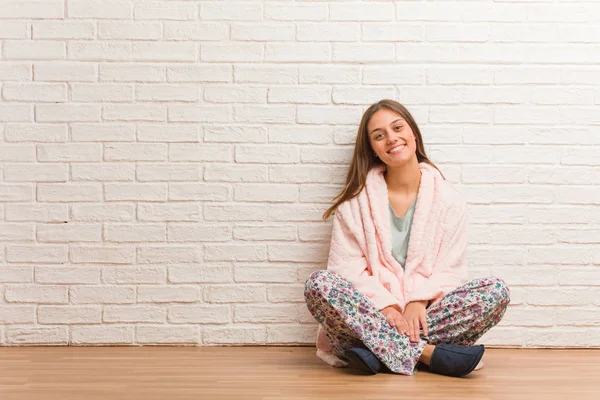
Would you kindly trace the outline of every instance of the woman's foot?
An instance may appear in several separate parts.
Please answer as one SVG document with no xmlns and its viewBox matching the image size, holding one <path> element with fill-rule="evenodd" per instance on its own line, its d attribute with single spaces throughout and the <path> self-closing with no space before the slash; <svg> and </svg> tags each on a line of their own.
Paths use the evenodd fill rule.
<svg viewBox="0 0 600 400">
<path fill-rule="evenodd" d="M 427 345 L 419 361 L 428 365 L 430 372 L 457 377 L 462 377 L 472 372 L 478 365 L 482 357 L 485 350 L 483 345 L 473 346 L 468 346 L 448 344 L 441 343 L 435 346 Z"/>
<path fill-rule="evenodd" d="M 380 370 L 382 365 L 379 359 L 369 350 L 365 348 L 352 348 L 344 351 L 344 357 L 347 361 L 349 367 L 356 369 L 369 374 L 377 374 Z"/>
</svg>

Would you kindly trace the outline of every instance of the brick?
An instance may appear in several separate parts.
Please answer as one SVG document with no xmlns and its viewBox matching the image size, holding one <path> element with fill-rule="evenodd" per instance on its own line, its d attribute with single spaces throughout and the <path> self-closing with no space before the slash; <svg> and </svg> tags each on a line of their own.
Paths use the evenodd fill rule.
<svg viewBox="0 0 600 400">
<path fill-rule="evenodd" d="M 138 164 L 136 174 L 138 181 L 198 181 L 200 178 L 200 172 L 197 164 L 184 164 L 178 163 L 176 164 Z"/>
<path fill-rule="evenodd" d="M 153 344 L 157 343 L 164 344 L 199 344 L 200 337 L 197 326 L 179 326 L 175 327 L 167 326 L 136 326 L 136 341 L 139 343 L 149 343 Z"/>
<path fill-rule="evenodd" d="M 313 87 L 285 86 L 278 87 L 269 88 L 268 99 L 269 103 L 296 103 L 319 104 L 328 104 L 331 98 L 330 89 L 326 87 L 319 88 Z"/>
<path fill-rule="evenodd" d="M 240 64 L 239 67 L 236 63 L 236 68 L 234 72 L 235 81 L 239 83 L 258 83 L 289 84 L 298 83 L 298 66 L 270 65 L 248 65 Z"/>
<path fill-rule="evenodd" d="M 94 246 L 71 245 L 70 250 L 70 258 L 73 263 L 93 263 L 128 264 L 133 264 L 135 256 L 135 251 L 134 247 L 128 246 L 121 246 L 117 247 L 109 246 L 104 246 L 100 247 Z"/>
<path fill-rule="evenodd" d="M 266 207 L 258 205 L 246 205 L 232 204 L 230 205 L 208 205 L 204 206 L 204 220 L 209 221 L 264 221 L 267 217 L 267 211 Z"/>
<path fill-rule="evenodd" d="M 37 231 L 37 239 L 41 242 L 57 243 L 66 242 L 98 242 L 102 239 L 101 232 L 101 224 L 86 224 L 70 223 L 68 224 L 38 224 Z"/>
<path fill-rule="evenodd" d="M 4 305 L 0 310 L 0 323 L 5 324 L 35 324 L 36 310 L 35 306 L 11 306 Z"/>
<path fill-rule="evenodd" d="M 167 68 L 167 82 L 230 82 L 232 79 L 232 66 L 228 65 L 210 64 L 196 64 L 192 65 L 171 66 Z"/>
<path fill-rule="evenodd" d="M 112 183 L 104 185 L 105 195 L 105 200 L 112 201 L 167 201 L 167 188 L 166 184 L 158 183 Z"/>
<path fill-rule="evenodd" d="M 26 39 L 30 38 L 30 28 L 28 23 L 24 21 L 12 21 L 4 20 L 0 28 L 0 38 L 5 39 Z"/>
<path fill-rule="evenodd" d="M 72 60 L 89 61 L 126 61 L 132 58 L 132 50 L 131 43 L 103 41 L 68 41 L 68 59 Z"/>
<path fill-rule="evenodd" d="M 71 208 L 71 218 L 75 221 L 129 221 L 133 220 L 135 209 L 134 205 L 130 204 L 74 204 Z"/>
<path fill-rule="evenodd" d="M 265 4 L 264 12 L 265 18 L 269 20 L 292 21 L 323 21 L 327 19 L 328 13 L 328 4 L 294 4 L 294 5 L 283 3 L 269 3 L 271 2 Z"/>
<path fill-rule="evenodd" d="M 118 304 L 135 303 L 136 292 L 134 287 L 124 286 L 92 285 L 88 286 L 84 285 L 78 285 L 70 288 L 69 291 L 70 304 Z"/>
<path fill-rule="evenodd" d="M 173 302 L 182 303 L 193 303 L 201 300 L 201 291 L 200 287 L 179 285 L 159 286 L 149 286 L 145 285 L 139 287 L 137 293 L 137 303 L 169 303 Z"/>
<path fill-rule="evenodd" d="M 234 198 L 236 201 L 261 202 L 294 202 L 298 200 L 299 191 L 297 185 L 277 184 L 236 184 L 234 187 Z"/>
<path fill-rule="evenodd" d="M 235 315 L 234 320 L 235 322 L 270 323 L 295 322 L 297 321 L 297 310 L 296 306 L 288 305 L 235 305 Z"/>
<path fill-rule="evenodd" d="M 229 122 L 232 118 L 232 111 L 230 105 L 200 105 L 202 106 L 194 105 L 169 105 L 168 110 L 168 120 L 175 122 L 207 122 L 211 123 L 216 122 Z"/>
<path fill-rule="evenodd" d="M 231 313 L 229 305 L 205 305 L 183 306 L 175 305 L 168 307 L 168 321 L 171 323 L 190 323 L 213 324 L 218 324 L 229 323 L 231 319 Z"/>
<path fill-rule="evenodd" d="M 36 121 L 45 122 L 75 122 L 100 121 L 100 104 L 70 104 L 66 105 L 58 104 L 37 104 L 35 112 L 36 117 Z"/>
<path fill-rule="evenodd" d="M 5 124 L 4 132 L 5 138 L 7 142 L 67 142 L 68 138 L 68 126 L 64 124 L 12 124 Z"/>
<path fill-rule="evenodd" d="M 204 180 L 208 181 L 235 182 L 266 182 L 268 179 L 268 170 L 266 165 L 262 165 L 258 166 L 254 165 L 238 165 L 216 164 L 209 164 L 205 166 Z"/>
<path fill-rule="evenodd" d="M 71 85 L 71 100 L 78 102 L 116 102 L 133 101 L 133 85 L 105 84 L 85 84 L 84 83 Z"/>
<path fill-rule="evenodd" d="M 266 62 L 328 62 L 332 60 L 332 53 L 329 43 L 266 43 L 264 58 Z M 260 60 L 239 60 L 242 61 L 262 61 Z"/>
<path fill-rule="evenodd" d="M 304 163 L 313 163 L 336 164 L 345 164 L 350 162 L 353 153 L 353 149 L 348 147 L 331 148 L 319 147 L 312 147 L 304 146 L 301 151 L 301 161 Z"/>
<path fill-rule="evenodd" d="M 135 177 L 135 165 L 132 163 L 80 163 L 82 164 L 71 163 L 71 179 L 75 181 L 133 181 Z"/>
<path fill-rule="evenodd" d="M 423 25 L 419 24 L 399 23 L 376 23 L 369 22 L 362 24 L 362 41 L 384 41 L 407 42 L 419 42 L 424 41 L 425 37 L 426 29 Z"/>
<path fill-rule="evenodd" d="M 320 244 L 281 244 L 283 245 L 268 244 L 268 250 L 269 260 L 274 261 L 292 261 L 299 262 L 297 261 L 312 262 L 323 262 L 327 260 L 328 249 Z"/>
<path fill-rule="evenodd" d="M 191 223 L 172 223 L 168 225 L 167 235 L 169 242 L 199 242 L 222 241 L 226 241 L 231 240 L 232 234 L 232 228 L 228 225 L 210 225 Z"/>
<path fill-rule="evenodd" d="M 268 336 L 267 343 L 274 344 L 306 344 L 314 342 L 317 333 L 318 325 L 292 325 L 288 324 L 284 325 L 277 325 L 271 324 L 267 326 Z"/>
<path fill-rule="evenodd" d="M 7 162 L 30 162 L 35 160 L 35 147 L 29 144 L 24 144 L 22 145 L 4 145 L 0 150 L 0 160 Z"/>
<path fill-rule="evenodd" d="M 154 203 L 141 203 L 137 205 L 137 219 L 140 221 L 200 221 L 201 211 L 199 204 L 181 203 L 168 204 Z"/>
<path fill-rule="evenodd" d="M 60 60 L 65 59 L 67 54 L 65 41 L 57 41 L 45 40 L 41 41 L 15 40 L 4 40 L 4 44 L 3 49 L 4 59 L 9 60 L 13 59 L 16 60 Z"/>
<path fill-rule="evenodd" d="M 224 4 L 218 3 L 211 3 L 201 4 L 200 9 L 200 18 L 203 20 L 215 20 L 236 21 L 245 20 L 249 21 L 254 20 L 262 20 L 263 6 L 259 4 L 236 2 Z"/>
<path fill-rule="evenodd" d="M 11 104 L 0 105 L 0 122 L 32 122 L 34 117 L 33 109 L 33 105 Z"/>
<path fill-rule="evenodd" d="M 169 200 L 184 201 L 218 201 L 220 202 L 229 200 L 231 196 L 229 186 L 217 184 L 193 183 L 169 183 Z"/>
<path fill-rule="evenodd" d="M 190 20 L 195 19 L 198 14 L 197 5 L 181 1 L 179 2 L 171 2 L 167 3 L 155 1 L 135 4 L 134 13 L 134 18 L 142 20 Z"/>
<path fill-rule="evenodd" d="M 62 222 L 68 220 L 68 205 L 64 204 L 7 204 L 5 212 L 7 221 L 27 221 L 50 222 Z"/>
<path fill-rule="evenodd" d="M 65 182 L 68 178 L 68 164 L 43 165 L 5 164 L 4 173 L 5 181 L 32 182 Z"/>
<path fill-rule="evenodd" d="M 382 98 L 394 98 L 395 89 L 392 87 L 344 87 L 342 88 L 334 88 L 332 94 L 333 102 L 337 104 L 371 104 L 376 102 Z"/>
<path fill-rule="evenodd" d="M 232 39 L 240 41 L 264 41 L 266 42 L 275 40 L 278 41 L 290 41 L 294 40 L 295 34 L 295 27 L 282 24 L 271 24 L 262 22 L 258 24 L 240 23 L 234 23 L 232 26 L 231 35 Z"/>
<path fill-rule="evenodd" d="M 383 2 L 385 3 L 354 4 L 350 3 L 336 4 L 330 4 L 330 19 L 333 21 L 389 21 L 394 19 L 394 4 L 390 2 Z"/>
<path fill-rule="evenodd" d="M 327 183 L 331 181 L 333 176 L 335 167 L 306 165 L 290 166 L 283 165 L 279 166 L 271 166 L 269 172 L 269 182 L 294 183 Z"/>
<path fill-rule="evenodd" d="M 15 244 L 6 246 L 6 260 L 12 262 L 41 263 L 61 264 L 67 262 L 67 247 L 58 245 L 21 245 Z"/>
<path fill-rule="evenodd" d="M 132 3 L 115 0 L 66 0 L 68 4 L 68 14 L 69 18 L 74 18 L 113 19 L 130 19 L 133 15 L 133 8 Z"/>
<path fill-rule="evenodd" d="M 305 302 L 304 293 L 304 285 L 272 285 L 268 287 L 268 298 L 270 302 L 276 303 L 285 302 L 283 303 L 298 302 Z"/>
<path fill-rule="evenodd" d="M 203 343 L 208 344 L 236 344 L 240 343 L 255 344 L 264 344 L 266 341 L 266 327 L 261 325 L 257 326 L 256 324 L 247 325 L 241 324 L 236 324 L 235 326 L 227 327 L 205 327 L 203 330 Z"/>
<path fill-rule="evenodd" d="M 296 227 L 292 226 L 273 226 L 266 225 L 262 226 L 238 226 L 234 227 L 234 239 L 238 240 L 253 241 L 267 241 L 271 240 L 276 241 L 295 241 L 297 238 Z"/>
<path fill-rule="evenodd" d="M 195 61 L 198 57 L 196 44 L 187 42 L 183 43 L 174 42 L 138 41 L 134 41 L 132 44 L 132 60 L 149 61 Z"/>
<path fill-rule="evenodd" d="M 298 226 L 298 236 L 301 241 L 310 241 L 325 242 L 329 242 L 331 238 L 331 227 L 329 224 L 325 225 L 322 223 L 306 223 Z"/>
<path fill-rule="evenodd" d="M 164 21 L 164 39 L 169 40 L 207 40 L 218 41 L 227 40 L 229 33 L 229 29 L 228 25 L 221 23 L 200 23 L 195 21 L 193 22 L 174 22 Z"/>
<path fill-rule="evenodd" d="M 30 327 L 6 328 L 6 342 L 12 344 L 28 344 L 51 345 L 67 345 L 69 342 L 69 334 L 67 326 L 60 326 L 56 327 Z"/>
<path fill-rule="evenodd" d="M 0 65 L 0 81 L 28 81 L 32 80 L 32 64 L 28 63 L 16 62 L 11 62 L 3 61 L 2 65 Z"/>
<path fill-rule="evenodd" d="M 213 285 L 208 287 L 205 293 L 205 299 L 212 303 L 246 303 L 265 302 L 267 297 L 266 294 L 266 286 L 248 285 L 240 285 L 236 284 L 235 286 Z"/>
<path fill-rule="evenodd" d="M 199 91 L 197 86 L 189 85 L 176 85 L 138 84 L 136 88 L 136 99 L 142 101 L 170 101 L 195 102 L 199 100 Z"/>
<path fill-rule="evenodd" d="M 141 39 L 156 40 L 160 39 L 162 35 L 162 29 L 160 23 L 148 22 L 106 22 L 100 21 L 98 24 L 98 37 L 101 39 L 120 39 L 139 40 Z"/>
<path fill-rule="evenodd" d="M 102 278 L 104 283 L 113 284 L 157 284 L 164 283 L 166 278 L 166 267 L 136 266 L 131 266 L 129 267 L 105 267 L 102 272 Z M 101 302 L 113 302 L 108 300 L 108 294 L 113 294 L 117 287 L 113 289 L 104 291 L 97 290 L 91 293 L 83 294 L 83 296 L 91 301 L 99 297 L 105 300 Z M 119 303 L 127 303 L 132 302 L 135 297 L 135 290 L 132 294 L 129 290 L 122 294 Z"/>
<path fill-rule="evenodd" d="M 68 303 L 68 295 L 66 286 L 36 285 L 13 285 L 6 287 L 4 295 L 7 302 L 32 303 L 64 304 Z"/>
<path fill-rule="evenodd" d="M 295 146 L 251 145 L 237 145 L 235 149 L 235 161 L 243 163 L 297 163 L 299 160 L 299 149 Z"/>
<path fill-rule="evenodd" d="M 104 145 L 104 161 L 166 161 L 167 157 L 167 145 L 159 143 L 154 144 L 144 143 L 122 143 L 114 144 L 108 143 Z"/>
<path fill-rule="evenodd" d="M 359 84 L 361 81 L 361 71 L 359 67 L 355 66 L 344 66 L 330 65 L 326 66 L 320 65 L 299 65 L 299 82 L 305 84 Z M 364 81 L 364 83 L 374 83 L 372 82 L 368 82 Z M 364 67 L 366 72 L 368 67 Z M 389 84 L 394 82 L 384 82 Z"/>
<path fill-rule="evenodd" d="M 137 140 L 141 142 L 198 142 L 199 140 L 198 126 L 194 125 L 180 124 L 167 124 L 169 125 L 157 124 L 153 125 L 149 124 L 137 124 Z"/>
<path fill-rule="evenodd" d="M 102 308 L 98 306 L 79 306 L 70 305 L 66 306 L 38 306 L 38 322 L 41 324 L 64 324 L 87 323 L 101 323 Z"/>
<path fill-rule="evenodd" d="M 168 278 L 170 283 L 226 283 L 232 281 L 232 271 L 230 266 L 226 264 L 216 265 L 211 265 L 201 264 L 203 265 L 185 266 L 170 266 L 168 272 Z"/>
<path fill-rule="evenodd" d="M 258 88 L 234 86 L 211 85 L 211 86 L 205 88 L 204 93 L 204 97 L 208 102 L 221 103 L 266 103 L 267 99 L 267 88 Z"/>
<path fill-rule="evenodd" d="M 361 110 L 357 107 L 322 106 L 302 106 L 298 106 L 298 111 L 297 122 L 301 123 L 316 124 L 342 124 L 360 120 Z"/>
<path fill-rule="evenodd" d="M 125 322 L 130 323 L 134 322 L 138 323 L 143 322 L 165 322 L 166 314 L 165 307 L 149 305 L 137 306 L 130 305 L 118 306 L 109 305 L 104 307 L 102 319 L 103 322 Z"/>
<path fill-rule="evenodd" d="M 32 201 L 34 198 L 34 187 L 31 185 L 0 185 L 0 201 Z"/>
<path fill-rule="evenodd" d="M 83 345 L 96 344 L 132 344 L 134 340 L 134 326 L 116 326 L 112 325 L 102 326 L 71 326 L 71 343 L 76 345 L 79 344 Z"/>
<path fill-rule="evenodd" d="M 262 261 L 266 260 L 266 249 L 264 245 L 234 244 L 207 244 L 205 247 L 205 260 L 210 261 Z"/>
<path fill-rule="evenodd" d="M 273 204 L 268 207 L 268 220 L 273 221 L 297 221 L 301 222 L 316 221 L 321 221 L 322 215 L 324 211 L 322 205 L 313 205 L 295 204 L 291 205 Z"/>
<path fill-rule="evenodd" d="M 34 39 L 95 39 L 96 31 L 94 23 L 89 21 L 34 21 L 33 26 L 32 35 Z"/>
<path fill-rule="evenodd" d="M 15 101 L 42 102 L 63 102 L 67 100 L 67 92 L 65 84 L 39 83 L 5 83 L 3 87 L 2 93 L 4 100 Z"/>
<path fill-rule="evenodd" d="M 34 76 L 34 81 L 51 81 L 88 82 L 97 80 L 98 74 L 98 68 L 95 63 L 77 62 L 67 62 L 53 61 L 51 62 L 37 62 L 33 64 Z"/>
<path fill-rule="evenodd" d="M 166 78 L 166 67 L 160 65 L 152 64 L 134 63 L 136 64 L 110 63 L 101 63 L 99 70 L 99 81 L 116 82 L 164 82 Z"/>
<path fill-rule="evenodd" d="M 138 247 L 137 262 L 143 264 L 154 264 L 177 263 L 195 263 L 202 260 L 203 253 L 201 248 L 197 246 L 180 246 L 171 245 L 162 247 L 154 246 L 148 246 Z"/>
<path fill-rule="evenodd" d="M 33 282 L 33 267 L 25 266 L 2 266 L 0 269 L 0 283 L 29 283 Z"/>
<path fill-rule="evenodd" d="M 107 123 L 95 124 L 75 123 L 71 125 L 71 137 L 72 141 L 83 142 L 105 142 L 134 141 L 136 126 L 133 124 L 117 124 Z"/>
<path fill-rule="evenodd" d="M 103 119 L 113 121 L 158 121 L 156 122 L 166 121 L 167 111 L 166 105 L 154 104 L 104 104 L 102 107 L 102 115 Z"/>
<path fill-rule="evenodd" d="M 56 183 L 41 183 L 37 185 L 38 189 L 37 197 L 38 201 L 47 202 L 66 202 L 79 201 L 83 202 L 100 201 L 102 197 L 102 186 L 98 183 L 68 183 L 64 184 Z"/>
<path fill-rule="evenodd" d="M 166 241 L 166 228 L 165 224 L 123 224 L 104 224 L 104 228 L 103 237 L 106 242 L 117 242 L 121 243 L 132 242 L 162 242 Z"/>
</svg>

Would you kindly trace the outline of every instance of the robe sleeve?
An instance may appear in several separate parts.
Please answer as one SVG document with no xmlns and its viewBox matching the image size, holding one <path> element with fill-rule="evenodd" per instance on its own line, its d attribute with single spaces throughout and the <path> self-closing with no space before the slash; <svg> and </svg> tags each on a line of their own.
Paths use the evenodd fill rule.
<svg viewBox="0 0 600 400">
<path fill-rule="evenodd" d="M 378 276 L 373 276 L 368 266 L 368 262 L 363 250 L 360 246 L 356 236 L 351 228 L 354 223 L 351 219 L 345 217 L 338 211 L 334 217 L 331 244 L 329 254 L 327 269 L 337 273 L 344 278 L 354 284 L 357 290 L 367 296 L 374 304 L 376 308 L 380 310 L 391 305 L 397 305 L 402 309 L 403 305 L 380 282 Z"/>
<path fill-rule="evenodd" d="M 433 303 L 440 299 L 445 294 L 460 286 L 467 281 L 468 273 L 466 254 L 468 241 L 467 237 L 468 215 L 466 202 L 461 199 L 461 202 L 455 206 L 449 208 L 446 218 L 446 228 L 443 233 L 438 255 L 435 262 L 432 273 L 429 278 L 413 289 L 407 296 L 407 303 L 414 301 L 429 300 Z"/>
</svg>

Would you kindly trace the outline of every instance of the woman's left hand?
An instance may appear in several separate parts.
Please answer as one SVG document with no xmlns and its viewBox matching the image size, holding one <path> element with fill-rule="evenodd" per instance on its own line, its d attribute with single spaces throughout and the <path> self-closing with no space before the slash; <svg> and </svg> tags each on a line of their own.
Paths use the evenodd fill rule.
<svg viewBox="0 0 600 400">
<path fill-rule="evenodd" d="M 426 315 L 426 307 L 429 301 L 425 300 L 423 301 L 414 301 L 407 304 L 403 313 L 404 317 L 408 324 L 409 330 L 408 334 L 411 342 L 418 342 L 420 338 L 420 327 L 422 327 L 424 335 L 427 336 L 428 335 Z"/>
</svg>

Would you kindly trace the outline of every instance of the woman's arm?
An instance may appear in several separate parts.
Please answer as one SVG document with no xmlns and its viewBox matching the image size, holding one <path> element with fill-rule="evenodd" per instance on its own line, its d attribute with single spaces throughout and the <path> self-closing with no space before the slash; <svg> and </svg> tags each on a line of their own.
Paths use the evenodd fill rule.
<svg viewBox="0 0 600 400">
<path fill-rule="evenodd" d="M 388 306 L 393 305 L 403 306 L 398 301 L 380 282 L 378 278 L 372 275 L 368 267 L 368 261 L 355 235 L 350 226 L 353 222 L 344 217 L 338 208 L 333 224 L 332 236 L 327 269 L 335 272 L 347 280 L 354 284 L 357 290 L 367 296 L 375 305 L 380 310 Z"/>
<path fill-rule="evenodd" d="M 428 300 L 434 300 L 449 291 L 463 284 L 468 275 L 466 257 L 467 245 L 468 241 L 467 236 L 468 215 L 466 202 L 462 199 L 456 206 L 449 209 L 446 218 L 446 228 L 443 234 L 439 251 L 431 276 L 410 292 L 407 297 L 407 303 L 415 301 Z"/>
</svg>

